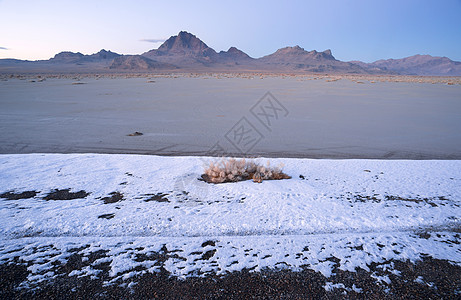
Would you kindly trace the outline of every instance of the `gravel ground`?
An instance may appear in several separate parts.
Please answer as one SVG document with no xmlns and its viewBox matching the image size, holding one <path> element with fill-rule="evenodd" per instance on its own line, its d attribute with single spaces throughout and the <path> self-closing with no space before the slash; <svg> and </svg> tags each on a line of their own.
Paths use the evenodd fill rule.
<svg viewBox="0 0 461 300">
<path fill-rule="evenodd" d="M 450 264 L 446 261 L 426 257 L 415 263 L 407 261 L 392 261 L 369 265 L 370 271 L 359 269 L 355 272 L 343 271 L 336 269 L 334 275 L 328 278 L 307 268 L 300 272 L 267 270 L 260 272 L 250 272 L 246 270 L 230 273 L 226 276 L 190 277 L 184 280 L 172 277 L 164 269 L 161 273 L 147 274 L 134 279 L 130 287 L 123 287 L 119 285 L 105 286 L 103 284 L 106 274 L 94 281 L 87 277 L 80 278 L 67 276 L 73 268 L 69 262 L 61 268 L 63 274 L 50 282 L 43 282 L 36 286 L 18 289 L 19 284 L 26 280 L 28 274 L 27 267 L 19 262 L 0 265 L 0 299 L 152 299 L 156 298 L 167 299 L 237 299 L 245 298 L 263 299 L 461 299 L 461 267 Z M 328 281 L 333 284 L 342 283 L 342 287 L 335 288 L 327 292 L 324 287 Z M 400 271 L 392 273 L 382 267 L 387 264 L 394 264 L 394 269 Z M 391 282 L 377 279 L 387 277 Z M 332 262 L 337 263 L 333 257 Z"/>
</svg>

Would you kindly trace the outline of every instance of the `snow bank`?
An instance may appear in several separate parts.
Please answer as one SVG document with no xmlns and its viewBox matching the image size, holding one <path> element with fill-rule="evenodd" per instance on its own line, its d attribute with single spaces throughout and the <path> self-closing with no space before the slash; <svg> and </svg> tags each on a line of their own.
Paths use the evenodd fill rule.
<svg viewBox="0 0 461 300">
<path fill-rule="evenodd" d="M 293 270 L 308 267 L 330 277 L 336 266 L 343 270 L 353 271 L 358 267 L 367 270 L 370 263 L 398 259 L 418 260 L 423 254 L 461 264 L 460 237 L 458 233 L 461 219 L 461 161 L 322 160 L 257 158 L 262 164 L 269 160 L 271 165 L 284 164 L 284 171 L 293 179 L 255 183 L 251 181 L 211 185 L 196 179 L 202 174 L 204 164 L 213 158 L 88 154 L 31 154 L 27 155 L 0 155 L 0 194 L 10 192 L 37 191 L 36 197 L 16 200 L 0 199 L 0 261 L 8 262 L 19 256 L 21 261 L 30 263 L 30 281 L 56 276 L 51 270 L 54 262 L 64 263 L 75 253 L 82 260 L 81 267 L 70 272 L 69 276 L 99 276 L 98 265 L 109 265 L 111 280 L 128 279 L 144 272 L 158 272 L 162 267 L 177 277 L 203 275 L 211 272 L 220 274 L 245 269 L 256 271 L 266 268 L 287 268 Z M 90 194 L 84 198 L 69 200 L 44 200 L 45 195 L 56 189 L 77 192 L 83 190 Z M 118 191 L 124 198 L 111 204 L 103 199 Z M 105 253 L 96 259 L 90 253 Z M 331 258 L 340 259 L 336 264 Z M 381 282 L 386 278 L 376 277 Z"/>
</svg>

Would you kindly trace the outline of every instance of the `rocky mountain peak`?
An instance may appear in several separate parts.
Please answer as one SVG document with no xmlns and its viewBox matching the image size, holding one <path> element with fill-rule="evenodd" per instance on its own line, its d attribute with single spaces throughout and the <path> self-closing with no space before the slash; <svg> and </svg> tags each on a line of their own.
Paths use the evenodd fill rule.
<svg viewBox="0 0 461 300">
<path fill-rule="evenodd" d="M 274 53 L 276 54 L 303 54 L 307 52 L 306 50 L 297 45 L 293 47 L 286 47 L 279 49 Z"/>
<path fill-rule="evenodd" d="M 314 60 L 318 61 L 325 60 L 336 60 L 332 55 L 331 50 L 326 50 L 322 52 L 319 52 L 315 50 L 307 51 L 303 48 L 297 45 L 293 47 L 285 47 L 277 50 L 277 51 L 270 55 L 263 57 L 262 60 L 267 60 L 283 62 L 301 62 L 301 61 L 305 62 L 309 60 Z"/>
<path fill-rule="evenodd" d="M 243 52 L 235 47 L 230 47 L 227 52 L 228 53 L 238 54 L 243 53 Z"/>
<path fill-rule="evenodd" d="M 108 51 L 104 49 L 103 49 L 98 52 L 94 54 L 88 56 L 91 58 L 98 59 L 113 59 L 121 55 L 109 50 Z"/>
<path fill-rule="evenodd" d="M 68 51 L 64 51 L 55 55 L 52 59 L 53 60 L 73 60 L 82 58 L 84 56 L 82 53 L 78 52 L 77 53 Z"/>
<path fill-rule="evenodd" d="M 158 52 L 177 53 L 200 52 L 208 48 L 209 48 L 204 42 L 199 39 L 194 35 L 185 31 L 181 31 L 177 36 L 173 36 L 166 40 L 158 49 Z"/>
<path fill-rule="evenodd" d="M 244 52 L 240 50 L 235 47 L 231 47 L 227 50 L 229 51 L 223 51 L 219 52 L 220 57 L 224 58 L 225 59 L 238 60 L 245 59 L 251 59 L 251 57 L 249 56 Z"/>
</svg>

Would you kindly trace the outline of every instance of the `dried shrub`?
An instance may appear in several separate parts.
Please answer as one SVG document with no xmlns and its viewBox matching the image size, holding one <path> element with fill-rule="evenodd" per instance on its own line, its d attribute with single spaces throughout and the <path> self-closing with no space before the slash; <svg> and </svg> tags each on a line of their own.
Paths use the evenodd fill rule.
<svg viewBox="0 0 461 300">
<path fill-rule="evenodd" d="M 212 162 L 206 167 L 202 178 L 205 182 L 212 183 L 219 183 L 243 181 L 251 179 L 255 182 L 261 183 L 264 180 L 271 180 L 290 179 L 291 177 L 282 172 L 283 164 L 276 167 L 270 167 L 270 162 L 268 161 L 266 166 L 259 165 L 252 161 L 248 161 L 244 159 L 237 160 L 237 159 L 232 158 L 230 159 L 224 159 L 218 162 Z"/>
</svg>

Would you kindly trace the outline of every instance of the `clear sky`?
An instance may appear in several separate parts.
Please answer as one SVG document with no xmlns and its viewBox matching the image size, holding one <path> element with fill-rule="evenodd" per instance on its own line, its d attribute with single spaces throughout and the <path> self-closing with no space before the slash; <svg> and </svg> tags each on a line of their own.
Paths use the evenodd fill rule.
<svg viewBox="0 0 461 300">
<path fill-rule="evenodd" d="M 461 62 L 461 0 L 398 0 L 377 1 L 371 0 L 279 1 L 199 1 L 162 1 L 48 0 L 0 0 L 0 58 L 37 59 L 47 59 L 62 51 L 71 51 L 92 54 L 104 48 L 122 54 L 139 54 L 158 47 L 163 40 L 184 30 L 194 34 L 217 51 L 226 50 L 231 46 L 235 46 L 255 58 L 269 54 L 282 47 L 298 45 L 307 50 L 319 50 L 331 49 L 336 58 L 344 61 L 359 60 L 367 62 L 389 58 L 400 58 L 416 54 L 428 54 L 436 56 L 445 56 Z"/>
</svg>

